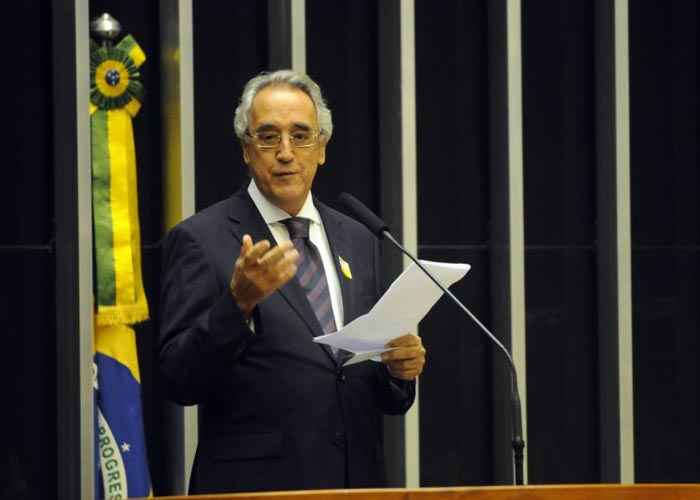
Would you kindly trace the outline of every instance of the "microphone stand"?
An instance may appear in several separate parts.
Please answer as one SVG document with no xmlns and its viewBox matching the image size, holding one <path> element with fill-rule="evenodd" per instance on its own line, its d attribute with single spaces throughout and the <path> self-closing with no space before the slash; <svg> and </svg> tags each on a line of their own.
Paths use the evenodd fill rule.
<svg viewBox="0 0 700 500">
<path fill-rule="evenodd" d="M 521 405 L 517 383 L 517 376 L 514 363 L 510 354 L 504 346 L 453 293 L 445 287 L 410 253 L 395 239 L 387 229 L 381 229 L 381 235 L 390 241 L 416 264 L 430 279 L 462 309 L 501 350 L 505 355 L 507 359 L 511 377 L 510 392 L 510 400 L 512 416 L 512 442 L 514 466 L 514 485 L 523 485 L 523 452 L 525 445 L 522 435 L 522 422 Z"/>
</svg>

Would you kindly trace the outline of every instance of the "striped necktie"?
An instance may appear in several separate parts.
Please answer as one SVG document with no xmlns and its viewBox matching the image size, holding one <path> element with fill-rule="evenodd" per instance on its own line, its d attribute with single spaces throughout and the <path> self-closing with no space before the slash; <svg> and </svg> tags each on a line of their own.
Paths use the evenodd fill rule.
<svg viewBox="0 0 700 500">
<path fill-rule="evenodd" d="M 331 333 L 336 331 L 336 327 L 328 285 L 321 258 L 317 249 L 309 239 L 309 227 L 311 220 L 304 218 L 295 217 L 280 221 L 287 227 L 291 239 L 300 256 L 297 266 L 297 279 L 305 292 L 308 300 L 321 326 L 324 333 Z"/>
</svg>

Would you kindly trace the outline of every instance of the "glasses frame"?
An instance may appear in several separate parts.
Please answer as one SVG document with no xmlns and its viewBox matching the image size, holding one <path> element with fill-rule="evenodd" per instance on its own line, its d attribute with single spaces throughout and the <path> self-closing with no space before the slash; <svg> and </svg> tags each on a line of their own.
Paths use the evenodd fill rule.
<svg viewBox="0 0 700 500">
<path fill-rule="evenodd" d="M 248 138 L 248 142 L 251 143 L 259 149 L 267 151 L 280 149 L 283 139 L 283 133 L 279 134 L 280 139 L 278 143 L 274 145 L 265 145 L 259 143 L 258 134 L 262 132 L 257 132 L 253 134 L 246 130 L 246 137 Z M 318 145 L 320 136 L 324 135 L 322 131 L 314 131 L 312 134 L 312 141 L 310 144 L 302 145 L 294 144 L 291 134 L 287 133 L 290 146 L 295 149 L 307 149 Z"/>
</svg>

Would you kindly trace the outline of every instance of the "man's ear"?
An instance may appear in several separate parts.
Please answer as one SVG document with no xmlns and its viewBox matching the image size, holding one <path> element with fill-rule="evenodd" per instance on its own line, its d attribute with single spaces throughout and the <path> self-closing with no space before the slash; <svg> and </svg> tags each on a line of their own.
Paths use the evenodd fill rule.
<svg viewBox="0 0 700 500">
<path fill-rule="evenodd" d="M 320 166 L 324 164 L 326 159 L 326 147 L 327 141 L 325 138 L 319 142 L 319 154 L 318 165 Z"/>
<path fill-rule="evenodd" d="M 243 159 L 246 165 L 249 165 L 250 159 L 249 153 L 248 152 L 246 143 L 241 141 L 241 145 L 242 149 Z"/>
</svg>

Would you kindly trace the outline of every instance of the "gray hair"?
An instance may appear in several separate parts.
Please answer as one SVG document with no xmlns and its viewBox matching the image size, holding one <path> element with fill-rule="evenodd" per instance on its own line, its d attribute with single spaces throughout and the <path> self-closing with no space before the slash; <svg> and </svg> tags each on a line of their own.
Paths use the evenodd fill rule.
<svg viewBox="0 0 700 500">
<path fill-rule="evenodd" d="M 236 135 L 241 141 L 245 141 L 250 119 L 250 111 L 254 97 L 264 88 L 271 85 L 286 85 L 300 89 L 310 97 L 314 104 L 316 110 L 320 133 L 326 137 L 326 141 L 330 139 L 333 129 L 331 112 L 322 95 L 320 87 L 308 75 L 288 70 L 280 70 L 272 72 L 264 72 L 256 76 L 247 82 L 244 88 L 234 116 L 234 127 Z"/>
</svg>

